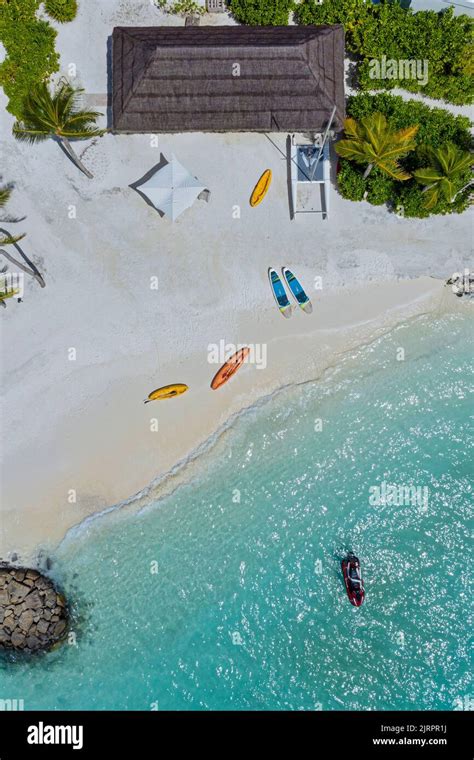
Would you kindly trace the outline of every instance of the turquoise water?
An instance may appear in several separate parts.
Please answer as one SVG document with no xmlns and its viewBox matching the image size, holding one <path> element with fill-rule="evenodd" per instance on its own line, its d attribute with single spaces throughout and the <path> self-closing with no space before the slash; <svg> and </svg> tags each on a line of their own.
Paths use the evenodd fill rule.
<svg viewBox="0 0 474 760">
<path fill-rule="evenodd" d="M 53 570 L 75 603 L 76 644 L 27 663 L 1 662 L 1 698 L 24 698 L 26 709 L 348 709 L 458 709 L 473 692 L 469 676 L 469 607 L 468 520 L 472 506 L 473 318 L 446 316 L 419 319 L 395 330 L 346 360 L 321 381 L 287 390 L 242 416 L 202 459 L 202 475 L 140 515 L 98 519 L 60 549 Z M 349 605 L 340 574 L 340 557 L 350 548 L 361 557 L 367 600 L 360 610 Z M 369 489 L 382 483 L 428 488 L 428 502 L 372 504 Z M 406 352 L 403 362 L 396 359 L 400 347 Z"/>
</svg>

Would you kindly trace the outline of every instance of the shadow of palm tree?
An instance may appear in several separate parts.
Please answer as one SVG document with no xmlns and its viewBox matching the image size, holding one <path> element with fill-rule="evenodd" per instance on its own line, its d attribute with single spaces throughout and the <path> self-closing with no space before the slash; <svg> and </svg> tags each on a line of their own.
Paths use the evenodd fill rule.
<svg viewBox="0 0 474 760">
<path fill-rule="evenodd" d="M 43 277 L 34 263 L 25 253 L 17 241 L 10 244 L 18 253 L 25 263 L 25 264 L 19 261 L 4 249 L 0 249 L 0 253 L 12 263 L 14 264 L 23 271 L 36 279 L 43 289 L 46 285 Z M 8 236 L 10 233 L 6 230 L 0 227 L 0 232 Z"/>
</svg>

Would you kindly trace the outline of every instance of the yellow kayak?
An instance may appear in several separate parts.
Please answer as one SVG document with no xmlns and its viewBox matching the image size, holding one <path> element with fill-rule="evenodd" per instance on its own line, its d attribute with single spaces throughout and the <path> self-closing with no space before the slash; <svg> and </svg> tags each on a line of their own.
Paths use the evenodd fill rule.
<svg viewBox="0 0 474 760">
<path fill-rule="evenodd" d="M 169 384 L 171 385 L 164 386 L 150 393 L 147 400 L 144 401 L 144 404 L 154 400 L 158 400 L 170 398 L 177 396 L 182 394 L 188 390 L 188 386 L 184 384 Z"/>
<path fill-rule="evenodd" d="M 264 198 L 270 186 L 272 177 L 272 172 L 268 168 L 262 175 L 258 181 L 252 193 L 250 200 L 250 205 L 253 207 L 259 205 Z"/>
</svg>

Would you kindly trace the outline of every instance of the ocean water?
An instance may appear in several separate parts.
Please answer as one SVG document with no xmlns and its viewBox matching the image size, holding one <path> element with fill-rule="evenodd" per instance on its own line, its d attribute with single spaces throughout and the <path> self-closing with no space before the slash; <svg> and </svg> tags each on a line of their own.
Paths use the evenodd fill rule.
<svg viewBox="0 0 474 760">
<path fill-rule="evenodd" d="M 24 699 L 25 709 L 69 709 L 194 710 L 217 709 L 285 710 L 462 709 L 473 703 L 469 641 L 470 581 L 469 534 L 473 502 L 473 317 L 451 315 L 418 319 L 400 327 L 346 359 L 317 382 L 289 388 L 242 415 L 202 458 L 200 475 L 137 515 L 109 515 L 93 522 L 59 548 L 53 570 L 74 604 L 73 628 L 77 642 L 27 662 L 0 660 L 0 697 Z M 349 605 L 340 573 L 340 558 L 351 548 L 360 556 L 367 598 L 360 610 Z M 391 501 L 375 498 L 382 484 L 418 489 Z"/>
</svg>

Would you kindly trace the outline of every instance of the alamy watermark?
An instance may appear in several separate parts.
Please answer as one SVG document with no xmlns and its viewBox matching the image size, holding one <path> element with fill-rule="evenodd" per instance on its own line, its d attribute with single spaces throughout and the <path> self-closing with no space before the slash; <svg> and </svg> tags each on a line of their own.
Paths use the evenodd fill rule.
<svg viewBox="0 0 474 760">
<path fill-rule="evenodd" d="M 457 697 L 453 702 L 453 709 L 457 711 L 474 711 L 474 697 L 470 695 L 464 695 L 464 697 Z"/>
<path fill-rule="evenodd" d="M 0 711 L 24 711 L 24 699 L 12 699 L 0 699 Z"/>
<path fill-rule="evenodd" d="M 258 343 L 254 344 L 250 343 L 240 344 L 227 343 L 222 339 L 217 343 L 210 343 L 208 346 L 208 363 L 213 364 L 223 364 L 238 351 L 245 348 L 249 349 L 247 356 L 244 358 L 243 363 L 248 364 L 255 364 L 258 370 L 267 368 L 267 343 Z"/>
<path fill-rule="evenodd" d="M 369 487 L 369 504 L 372 506 L 385 506 L 389 505 L 400 506 L 416 506 L 424 510 L 428 509 L 429 494 L 429 490 L 427 486 L 410 486 L 390 484 L 384 481 L 380 485 L 376 485 Z"/>
<path fill-rule="evenodd" d="M 369 78 L 374 79 L 413 80 L 418 81 L 420 85 L 425 86 L 428 82 L 428 77 L 429 63 L 428 59 L 389 59 L 384 55 L 379 59 L 371 59 L 369 62 Z"/>
</svg>

